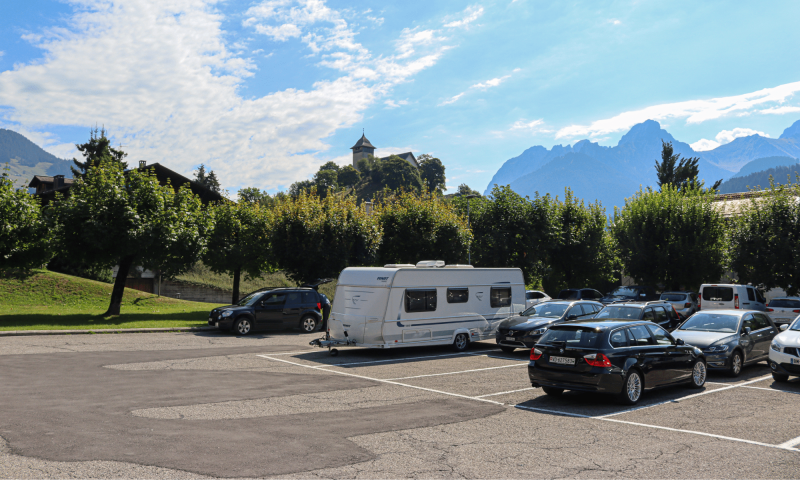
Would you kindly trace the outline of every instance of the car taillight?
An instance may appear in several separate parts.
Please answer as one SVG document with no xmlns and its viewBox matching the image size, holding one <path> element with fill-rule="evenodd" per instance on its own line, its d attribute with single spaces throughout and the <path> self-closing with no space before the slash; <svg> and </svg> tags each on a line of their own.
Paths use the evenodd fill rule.
<svg viewBox="0 0 800 480">
<path fill-rule="evenodd" d="M 685 303 L 684 306 L 684 308 L 689 308 L 693 305 L 690 303 Z"/>
<path fill-rule="evenodd" d="M 321 303 L 318 302 L 317 305 L 318 310 L 322 311 L 321 310 Z"/>
<path fill-rule="evenodd" d="M 699 293 L 698 295 L 697 302 L 698 310 L 700 310 L 701 309 L 702 293 Z"/>
<path fill-rule="evenodd" d="M 596 367 L 611 367 L 612 365 L 608 357 L 601 353 L 596 353 L 598 354 L 584 356 L 584 360 L 591 366 Z"/>
<path fill-rule="evenodd" d="M 792 313 L 800 313 L 800 309 L 796 309 L 792 311 L 794 312 Z"/>
<path fill-rule="evenodd" d="M 775 311 L 771 308 L 767 308 L 766 311 L 768 312 L 772 312 Z"/>
<path fill-rule="evenodd" d="M 535 348 L 534 347 L 531 351 L 530 356 L 530 360 L 533 361 L 539 360 L 542 356 L 543 352 Z"/>
<path fill-rule="evenodd" d="M 739 298 L 738 294 L 735 294 L 734 303 L 734 309 L 739 309 Z"/>
</svg>

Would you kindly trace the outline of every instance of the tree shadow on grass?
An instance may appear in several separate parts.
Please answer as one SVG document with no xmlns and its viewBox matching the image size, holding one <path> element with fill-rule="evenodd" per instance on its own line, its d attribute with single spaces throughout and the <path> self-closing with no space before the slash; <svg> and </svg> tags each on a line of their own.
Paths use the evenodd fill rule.
<svg viewBox="0 0 800 480">
<path fill-rule="evenodd" d="M 85 313 L 77 314 L 13 314 L 0 316 L 0 328 L 5 329 L 39 327 L 43 329 L 94 328 L 148 328 L 186 326 L 207 326 L 206 318 L 207 314 L 203 312 L 175 312 L 173 313 L 124 313 L 119 316 L 104 317 L 100 314 L 89 314 Z"/>
</svg>

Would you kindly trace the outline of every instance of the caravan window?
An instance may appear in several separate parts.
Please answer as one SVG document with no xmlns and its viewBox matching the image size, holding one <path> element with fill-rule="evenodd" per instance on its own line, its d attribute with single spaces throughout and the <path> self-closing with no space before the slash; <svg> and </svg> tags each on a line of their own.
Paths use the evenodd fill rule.
<svg viewBox="0 0 800 480">
<path fill-rule="evenodd" d="M 425 290 L 416 289 L 414 290 L 406 290 L 405 307 L 406 312 L 413 312 L 436 311 L 437 293 L 435 289 Z"/>
<path fill-rule="evenodd" d="M 493 309 L 494 308 L 510 306 L 511 304 L 511 288 L 505 287 L 499 288 L 491 287 L 490 304 Z"/>
<path fill-rule="evenodd" d="M 468 288 L 447 288 L 447 303 L 468 303 L 469 292 Z"/>
</svg>

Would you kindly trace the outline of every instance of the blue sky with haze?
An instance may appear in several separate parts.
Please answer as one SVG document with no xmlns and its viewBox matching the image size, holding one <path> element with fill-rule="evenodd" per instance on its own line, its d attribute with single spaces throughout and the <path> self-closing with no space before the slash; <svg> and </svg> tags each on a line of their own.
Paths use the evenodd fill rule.
<svg viewBox="0 0 800 480">
<path fill-rule="evenodd" d="M 444 1 L 365 2 L 325 1 L 73 0 L 6 2 L 0 22 L 0 127 L 19 131 L 61 158 L 76 156 L 73 143 L 86 141 L 90 126 L 104 125 L 134 160 L 157 161 L 188 174 L 201 163 L 218 172 L 231 193 L 244 186 L 257 186 L 273 192 L 310 176 L 327 160 L 350 163 L 350 149 L 364 129 L 380 155 L 399 152 L 430 153 L 445 162 L 450 188 L 464 182 L 481 192 L 501 163 L 533 145 L 571 144 L 584 137 L 611 146 L 634 124 L 652 117 L 679 139 L 703 150 L 755 131 L 775 138 L 800 116 L 799 2 L 751 2 L 540 2 L 528 0 L 465 3 Z"/>
</svg>

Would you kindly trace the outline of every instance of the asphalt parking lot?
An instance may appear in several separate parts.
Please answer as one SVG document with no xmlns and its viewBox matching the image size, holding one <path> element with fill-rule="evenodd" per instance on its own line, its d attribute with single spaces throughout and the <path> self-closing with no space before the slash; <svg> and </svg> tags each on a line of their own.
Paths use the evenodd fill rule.
<svg viewBox="0 0 800 480">
<path fill-rule="evenodd" d="M 765 363 L 746 368 L 737 380 L 710 372 L 706 389 L 671 388 L 646 393 L 638 407 L 622 407 L 602 395 L 568 392 L 558 398 L 547 397 L 540 389 L 531 389 L 526 375 L 527 351 L 504 354 L 490 343 L 476 343 L 464 354 L 441 347 L 386 350 L 343 349 L 337 358 L 306 345 L 312 337 L 290 332 L 241 338 L 217 332 L 0 338 L 0 478 L 163 478 L 239 478 L 246 477 L 349 478 L 406 477 L 441 478 L 598 477 L 663 478 L 797 478 L 800 474 L 800 430 L 797 426 L 800 382 L 774 383 Z"/>
</svg>

